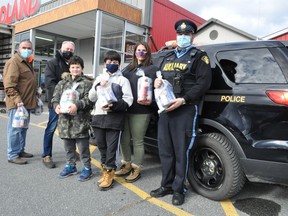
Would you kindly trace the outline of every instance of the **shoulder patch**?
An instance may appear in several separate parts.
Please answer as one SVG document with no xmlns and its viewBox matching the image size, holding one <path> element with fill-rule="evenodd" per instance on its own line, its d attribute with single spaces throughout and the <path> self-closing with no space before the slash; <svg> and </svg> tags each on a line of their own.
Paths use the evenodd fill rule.
<svg viewBox="0 0 288 216">
<path fill-rule="evenodd" d="M 207 64 L 209 64 L 209 60 L 208 56 L 204 55 L 206 56 L 204 56 L 200 59 L 203 61 Z"/>
<path fill-rule="evenodd" d="M 196 55 L 197 51 L 197 49 L 192 49 L 190 53 L 190 56 L 193 57 Z"/>
</svg>

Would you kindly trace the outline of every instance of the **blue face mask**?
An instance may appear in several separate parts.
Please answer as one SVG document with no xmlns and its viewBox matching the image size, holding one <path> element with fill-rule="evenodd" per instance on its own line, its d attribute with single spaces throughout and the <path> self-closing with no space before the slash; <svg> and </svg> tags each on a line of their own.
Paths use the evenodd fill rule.
<svg viewBox="0 0 288 216">
<path fill-rule="evenodd" d="M 116 73 L 114 72 L 118 71 L 119 65 L 115 64 L 106 64 L 106 69 L 111 73 Z"/>
<path fill-rule="evenodd" d="M 183 48 L 187 47 L 191 45 L 191 37 L 188 35 L 184 35 L 185 34 L 181 35 L 177 35 L 177 45 L 182 48 Z"/>
<path fill-rule="evenodd" d="M 28 49 L 21 49 L 20 53 L 21 57 L 25 59 L 29 58 L 32 54 L 32 50 Z"/>
</svg>

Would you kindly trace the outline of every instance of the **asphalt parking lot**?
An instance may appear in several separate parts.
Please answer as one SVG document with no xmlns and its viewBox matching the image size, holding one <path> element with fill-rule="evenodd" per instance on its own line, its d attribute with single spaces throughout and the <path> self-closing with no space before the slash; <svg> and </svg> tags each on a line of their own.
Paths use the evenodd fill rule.
<svg viewBox="0 0 288 216">
<path fill-rule="evenodd" d="M 0 126 L 1 130 L 0 147 L 0 158 L 1 164 L 0 169 L 1 173 L 0 178 L 1 183 L 0 192 L 0 215 L 6 216 L 19 215 L 31 216 L 36 215 L 108 215 L 160 215 L 186 215 L 205 216 L 209 215 L 218 216 L 226 215 L 235 216 L 243 216 L 247 215 L 260 216 L 281 216 L 287 215 L 288 209 L 287 203 L 288 195 L 288 187 L 263 184 L 247 183 L 241 193 L 232 199 L 221 202 L 217 202 L 209 200 L 197 194 L 188 186 L 188 190 L 185 203 L 179 207 L 171 205 L 172 195 L 157 199 L 149 197 L 149 192 L 159 186 L 161 178 L 161 165 L 157 155 L 145 154 L 145 162 L 142 173 L 142 178 L 134 183 L 125 183 L 122 178 L 116 178 L 114 186 L 111 190 L 104 192 L 97 189 L 97 181 L 100 175 L 99 153 L 97 147 L 91 146 L 93 170 L 94 175 L 92 179 L 86 182 L 81 182 L 77 181 L 77 176 L 73 176 L 66 179 L 61 179 L 57 178 L 58 173 L 62 170 L 65 165 L 65 155 L 62 142 L 57 136 L 54 137 L 53 158 L 57 165 L 56 169 L 49 169 L 45 168 L 41 161 L 42 146 L 44 130 L 48 116 L 45 112 L 39 116 L 32 115 L 30 127 L 28 131 L 26 151 L 34 154 L 34 158 L 28 159 L 28 165 L 15 165 L 7 162 L 6 151 L 6 134 L 7 114 L 0 113 Z M 78 170 L 82 170 L 82 163 L 77 164 Z"/>
</svg>

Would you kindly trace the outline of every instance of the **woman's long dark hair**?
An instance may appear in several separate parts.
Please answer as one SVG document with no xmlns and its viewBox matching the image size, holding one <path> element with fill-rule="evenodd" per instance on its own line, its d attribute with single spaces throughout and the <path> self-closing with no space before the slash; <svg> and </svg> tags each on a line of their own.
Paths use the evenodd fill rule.
<svg viewBox="0 0 288 216">
<path fill-rule="evenodd" d="M 136 57 L 136 52 L 139 45 L 143 45 L 145 47 L 146 51 L 147 51 L 145 60 L 140 64 L 144 66 L 148 66 L 154 63 L 152 63 L 151 54 L 151 50 L 149 45 L 147 44 L 149 43 L 143 42 L 142 41 L 137 43 L 136 42 L 135 48 L 133 52 L 133 57 L 132 61 L 129 65 L 128 68 L 131 70 L 138 67 L 138 61 Z"/>
</svg>

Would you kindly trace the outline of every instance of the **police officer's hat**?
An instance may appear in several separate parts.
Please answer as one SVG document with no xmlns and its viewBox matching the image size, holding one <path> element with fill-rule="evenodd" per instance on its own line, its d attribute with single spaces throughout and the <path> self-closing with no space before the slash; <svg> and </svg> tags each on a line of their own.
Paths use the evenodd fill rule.
<svg viewBox="0 0 288 216">
<path fill-rule="evenodd" d="M 189 20 L 185 19 L 181 19 L 176 22 L 174 27 L 177 33 L 194 33 L 192 34 L 196 33 L 197 29 L 197 27 L 195 23 Z"/>
</svg>

